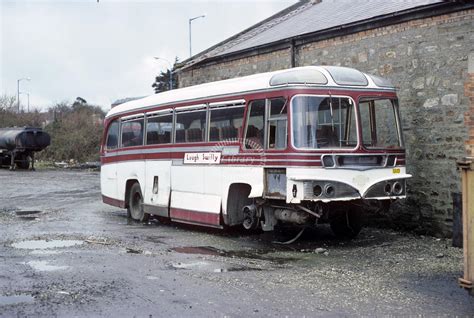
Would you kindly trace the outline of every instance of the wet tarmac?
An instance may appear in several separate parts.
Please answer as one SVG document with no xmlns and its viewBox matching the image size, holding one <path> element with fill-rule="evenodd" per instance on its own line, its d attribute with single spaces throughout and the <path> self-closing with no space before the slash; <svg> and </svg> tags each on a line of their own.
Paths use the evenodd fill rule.
<svg viewBox="0 0 474 318">
<path fill-rule="evenodd" d="M 297 242 L 287 245 L 277 244 L 274 236 L 261 233 L 246 233 L 238 230 L 222 231 L 175 224 L 164 224 L 155 219 L 143 224 L 127 220 L 125 211 L 101 203 L 98 172 L 57 170 L 17 171 L 0 170 L 0 317 L 92 316 L 111 317 L 165 317 L 356 316 L 474 316 L 474 298 L 458 287 L 457 278 L 462 274 L 462 250 L 452 247 L 449 240 L 371 228 L 364 229 L 356 240 L 337 241 L 327 227 L 305 232 Z"/>
</svg>

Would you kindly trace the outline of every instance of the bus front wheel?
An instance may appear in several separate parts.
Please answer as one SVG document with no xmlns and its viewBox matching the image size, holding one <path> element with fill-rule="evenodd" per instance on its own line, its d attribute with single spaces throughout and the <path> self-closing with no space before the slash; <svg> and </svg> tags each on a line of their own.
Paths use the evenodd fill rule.
<svg viewBox="0 0 474 318">
<path fill-rule="evenodd" d="M 127 211 L 127 216 L 132 219 L 137 221 L 144 222 L 148 221 L 149 214 L 143 212 L 143 198 L 140 186 L 138 183 L 134 183 L 130 189 L 129 199 Z"/>
<path fill-rule="evenodd" d="M 330 218 L 330 226 L 332 230 L 336 237 L 344 239 L 350 239 L 354 238 L 358 235 L 361 230 L 363 226 L 363 220 L 362 213 L 361 209 L 357 208 L 353 208 L 346 210 L 334 211 L 332 216 Z"/>
</svg>

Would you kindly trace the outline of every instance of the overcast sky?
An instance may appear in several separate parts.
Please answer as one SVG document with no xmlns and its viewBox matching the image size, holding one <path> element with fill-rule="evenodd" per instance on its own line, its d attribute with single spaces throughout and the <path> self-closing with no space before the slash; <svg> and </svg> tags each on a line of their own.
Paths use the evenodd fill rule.
<svg viewBox="0 0 474 318">
<path fill-rule="evenodd" d="M 149 95 L 153 93 L 151 86 L 156 74 L 168 67 L 166 62 L 153 60 L 154 55 L 173 61 L 176 55 L 182 60 L 189 58 L 188 19 L 206 13 L 205 18 L 195 20 L 192 25 L 193 45 L 193 55 L 233 35 L 296 2 L 296 0 L 273 0 L 197 1 L 131 0 L 94 0 L 0 0 L 0 94 L 16 95 L 18 78 L 30 77 L 32 81 L 22 81 L 20 85 L 21 91 L 30 92 L 30 106 L 43 109 L 63 101 L 71 102 L 79 96 L 108 110 L 113 101 L 124 97 Z M 27 96 L 21 95 L 22 105 L 27 105 Z"/>
</svg>

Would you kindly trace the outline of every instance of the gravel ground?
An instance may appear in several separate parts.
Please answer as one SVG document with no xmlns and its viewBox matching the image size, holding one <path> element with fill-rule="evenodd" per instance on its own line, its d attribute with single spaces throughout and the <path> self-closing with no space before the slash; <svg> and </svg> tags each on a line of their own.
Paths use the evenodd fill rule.
<svg viewBox="0 0 474 318">
<path fill-rule="evenodd" d="M 174 224 L 162 224 L 155 219 L 144 225 L 128 221 L 125 211 L 101 203 L 98 172 L 57 170 L 17 171 L 0 170 L 0 316 L 11 317 L 37 316 L 54 317 L 88 316 L 139 317 L 161 316 L 174 317 L 347 316 L 415 316 L 474 316 L 474 298 L 458 287 L 456 279 L 462 275 L 462 250 L 451 247 L 451 241 L 371 228 L 364 229 L 358 238 L 349 242 L 337 241 L 326 226 L 306 233 L 293 245 L 276 244 L 271 234 L 249 234 L 237 231 L 226 232 Z"/>
</svg>

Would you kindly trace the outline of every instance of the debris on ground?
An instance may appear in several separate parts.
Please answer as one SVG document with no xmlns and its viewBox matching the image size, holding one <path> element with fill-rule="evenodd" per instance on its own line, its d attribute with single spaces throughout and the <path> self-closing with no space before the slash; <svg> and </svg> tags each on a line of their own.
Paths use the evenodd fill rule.
<svg viewBox="0 0 474 318">
<path fill-rule="evenodd" d="M 64 161 L 58 162 L 54 162 L 53 166 L 57 168 L 70 169 L 99 169 L 100 167 L 100 162 L 88 162 L 80 163 L 72 159 L 68 162 Z"/>
<path fill-rule="evenodd" d="M 322 254 L 327 253 L 327 249 L 319 247 L 320 248 L 317 248 L 313 251 L 317 254 Z"/>
<path fill-rule="evenodd" d="M 126 249 L 126 253 L 135 254 L 143 254 L 143 250 L 136 249 L 130 248 L 127 247 Z"/>
<path fill-rule="evenodd" d="M 86 243 L 93 244 L 110 245 L 113 243 L 106 239 L 108 238 L 97 238 L 92 236 L 92 237 L 87 238 L 85 241 Z"/>
</svg>

